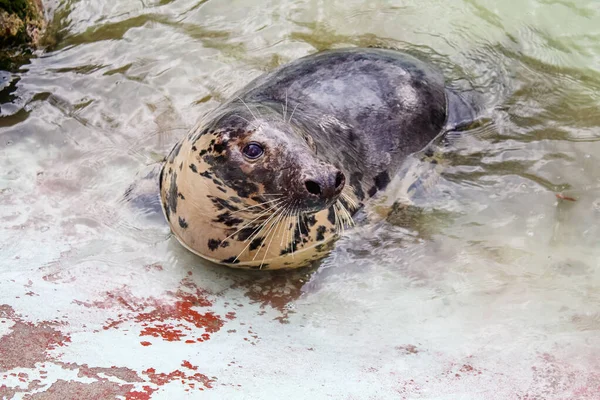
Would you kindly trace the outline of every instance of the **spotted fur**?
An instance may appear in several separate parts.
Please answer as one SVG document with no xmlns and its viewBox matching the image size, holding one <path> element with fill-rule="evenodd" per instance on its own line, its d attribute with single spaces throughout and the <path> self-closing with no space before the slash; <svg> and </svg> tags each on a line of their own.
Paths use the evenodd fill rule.
<svg viewBox="0 0 600 400">
<path fill-rule="evenodd" d="M 325 256 L 351 216 L 370 198 L 385 189 L 399 169 L 406 156 L 421 149 L 443 130 L 446 122 L 446 94 L 441 74 L 419 60 L 398 52 L 378 49 L 349 49 L 321 53 L 298 60 L 253 81 L 236 95 L 205 117 L 202 122 L 174 147 L 163 166 L 160 181 L 163 210 L 175 236 L 189 250 L 213 262 L 238 268 L 269 269 L 301 267 Z M 341 196 L 332 203 L 324 203 L 306 195 L 305 178 L 337 169 L 344 174 L 346 184 Z M 259 162 L 245 160 L 240 149 L 251 141 L 260 141 L 267 150 Z"/>
</svg>

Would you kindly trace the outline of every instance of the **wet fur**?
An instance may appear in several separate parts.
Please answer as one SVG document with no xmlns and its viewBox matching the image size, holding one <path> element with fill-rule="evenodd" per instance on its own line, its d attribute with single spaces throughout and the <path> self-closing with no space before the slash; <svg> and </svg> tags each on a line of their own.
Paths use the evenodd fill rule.
<svg viewBox="0 0 600 400">
<path fill-rule="evenodd" d="M 407 156 L 422 149 L 448 126 L 456 126 L 471 117 L 459 96 L 445 89 L 442 75 L 430 66 L 415 58 L 396 51 L 376 49 L 347 49 L 324 52 L 297 60 L 255 80 L 203 119 L 201 123 L 173 148 L 161 172 L 160 187 L 162 208 L 174 234 L 187 249 L 211 261 L 241 268 L 273 269 L 303 266 L 326 255 L 341 229 L 342 206 L 350 216 L 367 200 L 384 190 Z M 301 213 L 294 219 L 294 201 L 305 210 L 323 208 L 323 204 L 312 204 L 301 196 L 302 183 L 306 177 L 333 168 L 339 169 L 346 176 L 346 187 L 341 205 L 326 205 L 321 211 Z M 241 158 L 239 149 L 252 140 L 266 141 L 269 150 L 261 164 L 248 163 Z M 277 203 L 271 195 L 285 193 L 287 211 L 273 218 L 272 227 L 261 234 L 256 227 L 273 213 L 272 205 Z"/>
</svg>

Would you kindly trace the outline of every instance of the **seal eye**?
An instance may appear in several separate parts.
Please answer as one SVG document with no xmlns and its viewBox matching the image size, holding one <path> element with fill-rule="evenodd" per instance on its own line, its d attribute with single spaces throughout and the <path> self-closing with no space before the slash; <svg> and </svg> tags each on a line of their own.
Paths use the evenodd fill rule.
<svg viewBox="0 0 600 400">
<path fill-rule="evenodd" d="M 243 149 L 243 154 L 248 158 L 253 160 L 258 158 L 263 155 L 264 151 L 263 147 L 260 144 L 254 142 L 247 144 Z"/>
</svg>

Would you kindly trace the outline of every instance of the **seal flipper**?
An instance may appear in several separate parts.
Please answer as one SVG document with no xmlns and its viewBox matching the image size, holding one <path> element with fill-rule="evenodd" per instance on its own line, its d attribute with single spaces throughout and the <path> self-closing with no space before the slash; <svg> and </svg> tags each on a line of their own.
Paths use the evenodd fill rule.
<svg viewBox="0 0 600 400">
<path fill-rule="evenodd" d="M 477 124 L 482 115 L 481 104 L 483 104 L 480 94 L 473 90 L 458 92 L 452 89 L 446 88 L 447 110 L 447 120 L 444 128 L 444 132 L 459 131 L 463 131 L 471 129 Z"/>
<path fill-rule="evenodd" d="M 130 204 L 135 208 L 142 211 L 146 215 L 158 216 L 162 218 L 162 208 L 160 198 L 159 178 L 162 167 L 162 164 L 155 164 L 145 168 L 139 175 L 135 182 L 128 187 L 123 196 L 123 201 Z"/>
</svg>

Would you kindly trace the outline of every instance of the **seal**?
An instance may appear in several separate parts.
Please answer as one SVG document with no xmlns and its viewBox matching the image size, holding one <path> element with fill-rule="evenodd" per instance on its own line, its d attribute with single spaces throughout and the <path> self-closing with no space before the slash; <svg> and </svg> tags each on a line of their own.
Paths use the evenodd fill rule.
<svg viewBox="0 0 600 400">
<path fill-rule="evenodd" d="M 255 79 L 224 103 L 205 116 L 193 130 L 172 148 L 160 173 L 160 195 L 163 211 L 174 235 L 184 247 L 207 260 L 237 268 L 272 269 L 301 267 L 325 256 L 345 228 L 353 224 L 353 216 L 367 201 L 385 188 L 396 174 L 407 156 L 421 150 L 439 135 L 472 116 L 459 95 L 445 88 L 443 75 L 432 66 L 410 55 L 393 50 L 365 48 L 352 48 L 322 52 L 299 59 Z"/>
</svg>

